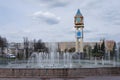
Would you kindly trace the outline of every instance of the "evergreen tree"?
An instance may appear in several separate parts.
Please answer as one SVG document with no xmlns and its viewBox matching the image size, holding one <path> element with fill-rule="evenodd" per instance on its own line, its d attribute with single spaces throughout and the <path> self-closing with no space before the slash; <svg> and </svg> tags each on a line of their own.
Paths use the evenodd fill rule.
<svg viewBox="0 0 120 80">
<path fill-rule="evenodd" d="M 114 42 L 113 51 L 114 55 L 115 54 L 116 44 L 116 42 Z"/>
<path fill-rule="evenodd" d="M 96 56 L 98 52 L 98 44 L 96 43 L 92 52 L 93 52 L 93 56 Z"/>
<path fill-rule="evenodd" d="M 105 44 L 104 39 L 101 45 L 101 49 L 100 49 L 103 55 L 104 53 L 105 55 Z"/>
<path fill-rule="evenodd" d="M 101 50 L 101 48 L 99 44 L 98 46 L 98 52 L 102 51 Z"/>
<path fill-rule="evenodd" d="M 24 44 L 25 54 L 25 58 L 28 59 L 30 55 L 29 46 L 29 41 L 27 37 L 24 37 Z"/>
<path fill-rule="evenodd" d="M 114 42 L 113 50 L 111 55 L 113 56 L 111 57 L 116 56 L 116 42 Z"/>
<path fill-rule="evenodd" d="M 104 41 L 101 46 L 100 48 L 100 45 L 99 45 L 96 43 L 93 50 L 93 56 L 95 57 L 99 57 L 103 56 L 103 54 L 105 51 Z"/>
</svg>

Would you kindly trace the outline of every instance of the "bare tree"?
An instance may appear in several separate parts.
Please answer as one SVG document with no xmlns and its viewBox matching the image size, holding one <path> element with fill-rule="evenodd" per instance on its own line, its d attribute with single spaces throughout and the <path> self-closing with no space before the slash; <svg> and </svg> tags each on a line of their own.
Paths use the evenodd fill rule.
<svg viewBox="0 0 120 80">
<path fill-rule="evenodd" d="M 3 50 L 4 50 L 5 47 L 7 47 L 7 39 L 5 38 L 0 36 L 0 43 L 1 53 L 4 54 Z"/>
</svg>

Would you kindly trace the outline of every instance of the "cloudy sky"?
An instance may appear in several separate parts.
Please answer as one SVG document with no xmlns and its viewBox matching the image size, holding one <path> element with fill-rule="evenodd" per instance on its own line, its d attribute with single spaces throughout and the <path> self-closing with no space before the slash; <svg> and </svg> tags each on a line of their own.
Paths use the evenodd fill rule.
<svg viewBox="0 0 120 80">
<path fill-rule="evenodd" d="M 120 0 L 0 0 L 0 35 L 7 38 L 9 42 L 21 42 L 23 41 L 23 37 L 28 37 L 30 41 L 31 40 L 35 38 L 38 39 L 42 39 L 42 41 L 48 41 L 46 42 L 53 41 L 75 41 L 75 35 L 74 22 L 74 17 L 76 13 L 78 8 L 79 8 L 81 12 L 84 17 L 84 22 L 85 26 L 84 31 L 84 40 L 87 41 L 98 41 L 102 38 L 108 39 L 109 40 L 113 40 L 120 41 L 120 15 Z"/>
</svg>

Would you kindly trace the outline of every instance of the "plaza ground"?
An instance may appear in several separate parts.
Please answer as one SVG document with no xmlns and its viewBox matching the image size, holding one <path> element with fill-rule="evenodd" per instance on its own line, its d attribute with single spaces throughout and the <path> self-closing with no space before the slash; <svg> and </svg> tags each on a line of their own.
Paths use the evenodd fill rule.
<svg viewBox="0 0 120 80">
<path fill-rule="evenodd" d="M 55 78 L 47 79 L 33 78 L 0 78 L 0 80 L 120 80 L 120 76 L 92 76 L 94 77 L 89 77 L 75 78 L 70 79 L 68 78 Z"/>
</svg>

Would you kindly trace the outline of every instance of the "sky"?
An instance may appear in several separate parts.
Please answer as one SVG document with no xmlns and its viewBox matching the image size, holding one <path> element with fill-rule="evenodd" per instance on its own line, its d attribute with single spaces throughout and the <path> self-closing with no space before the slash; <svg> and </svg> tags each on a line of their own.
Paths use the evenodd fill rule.
<svg viewBox="0 0 120 80">
<path fill-rule="evenodd" d="M 38 39 L 36 40 L 40 39 L 45 42 L 58 42 L 75 41 L 75 34 L 74 21 L 74 17 L 78 9 L 80 9 L 81 12 L 84 17 L 84 41 L 88 41 L 89 42 L 94 41 L 98 41 L 101 39 L 110 40 L 114 40 L 118 42 L 120 41 L 120 15 L 120 0 L 0 0 L 0 35 L 7 38 L 8 42 L 22 42 L 24 37 L 28 37 L 29 40 Z"/>
</svg>

